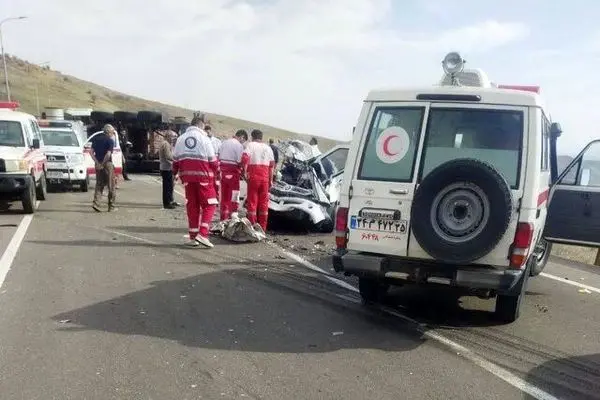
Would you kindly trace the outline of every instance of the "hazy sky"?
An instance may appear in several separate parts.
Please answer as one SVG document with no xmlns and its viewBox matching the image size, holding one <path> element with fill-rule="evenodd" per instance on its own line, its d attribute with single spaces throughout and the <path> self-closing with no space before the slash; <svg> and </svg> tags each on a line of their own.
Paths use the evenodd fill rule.
<svg viewBox="0 0 600 400">
<path fill-rule="evenodd" d="M 0 18 L 27 14 L 28 20 L 11 22 L 4 25 L 5 50 L 36 63 L 51 61 L 51 68 L 131 94 L 188 107 L 262 122 L 292 130 L 348 140 L 368 90 L 376 87 L 429 85 L 437 82 L 441 76 L 441 60 L 447 51 L 460 50 L 468 62 L 467 66 L 484 68 L 493 81 L 500 83 L 541 85 L 553 118 L 561 123 L 565 132 L 559 146 L 562 153 L 576 152 L 592 138 L 599 137 L 600 113 L 596 107 L 600 78 L 596 68 L 600 68 L 600 2 L 579 0 L 549 2 L 540 0 L 504 0 L 492 8 L 491 1 L 471 0 L 438 1 L 410 0 L 118 0 L 0 0 Z"/>
</svg>

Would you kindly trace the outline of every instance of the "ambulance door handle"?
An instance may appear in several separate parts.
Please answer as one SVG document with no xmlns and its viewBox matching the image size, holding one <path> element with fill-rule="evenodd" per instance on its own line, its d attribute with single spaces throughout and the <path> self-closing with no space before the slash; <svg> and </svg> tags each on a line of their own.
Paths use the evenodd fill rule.
<svg viewBox="0 0 600 400">
<path fill-rule="evenodd" d="M 408 194 L 408 190 L 406 189 L 390 189 L 389 192 L 391 194 L 404 195 Z"/>
</svg>

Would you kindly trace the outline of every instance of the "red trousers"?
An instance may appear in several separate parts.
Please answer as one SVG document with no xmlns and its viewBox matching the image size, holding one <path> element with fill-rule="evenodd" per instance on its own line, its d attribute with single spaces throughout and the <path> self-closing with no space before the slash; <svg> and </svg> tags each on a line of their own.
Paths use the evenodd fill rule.
<svg viewBox="0 0 600 400">
<path fill-rule="evenodd" d="M 221 221 L 229 219 L 232 212 L 237 212 L 239 204 L 240 184 L 240 174 L 238 171 L 234 172 L 227 172 L 223 171 L 221 176 L 220 199 L 220 217 Z"/>
<path fill-rule="evenodd" d="M 246 207 L 248 220 L 254 225 L 257 221 L 266 233 L 267 228 L 269 195 L 269 181 L 264 179 L 253 179 L 250 177 L 247 183 L 247 192 Z"/>
<path fill-rule="evenodd" d="M 184 182 L 186 201 L 186 209 L 188 220 L 189 236 L 192 241 L 199 234 L 204 237 L 208 237 L 210 227 L 216 208 L 218 202 L 214 183 Z"/>
</svg>

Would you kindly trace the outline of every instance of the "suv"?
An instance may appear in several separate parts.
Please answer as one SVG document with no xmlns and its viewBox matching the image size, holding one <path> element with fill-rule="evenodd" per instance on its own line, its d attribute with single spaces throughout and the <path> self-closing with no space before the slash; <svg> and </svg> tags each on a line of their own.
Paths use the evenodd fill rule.
<svg viewBox="0 0 600 400">
<path fill-rule="evenodd" d="M 69 121 L 55 120 L 41 120 L 37 122 L 40 126 L 44 144 L 44 149 L 48 162 L 48 168 L 46 172 L 49 185 L 78 185 L 81 191 L 87 192 L 89 188 L 89 179 L 83 151 L 85 132 L 73 122 Z"/>
<path fill-rule="evenodd" d="M 46 157 L 40 148 L 43 143 L 39 127 L 34 116 L 14 110 L 0 109 L 0 202 L 21 201 L 25 213 L 30 214 L 34 213 L 36 200 L 45 200 L 47 191 L 46 180 Z"/>
<path fill-rule="evenodd" d="M 561 133 L 560 125 L 551 121 L 537 87 L 494 85 L 481 70 L 463 70 L 463 58 L 457 53 L 450 53 L 442 62 L 445 72 L 440 85 L 409 90 L 370 91 L 360 114 L 345 169 L 336 222 L 336 252 L 333 258 L 334 270 L 359 277 L 359 293 L 365 302 L 379 301 L 390 285 L 408 283 L 451 285 L 470 289 L 483 298 L 496 297 L 495 315 L 505 323 L 517 320 L 529 277 L 541 273 L 550 255 L 552 242 L 598 246 L 600 235 L 600 213 L 592 213 L 593 207 L 600 207 L 600 141 L 592 141 L 558 177 L 556 142 Z"/>
</svg>

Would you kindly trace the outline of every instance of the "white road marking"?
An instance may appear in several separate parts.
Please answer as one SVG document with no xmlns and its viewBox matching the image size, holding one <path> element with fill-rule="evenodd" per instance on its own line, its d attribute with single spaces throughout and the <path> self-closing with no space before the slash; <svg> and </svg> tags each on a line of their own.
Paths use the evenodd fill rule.
<svg viewBox="0 0 600 400">
<path fill-rule="evenodd" d="M 594 292 L 600 294 L 600 288 L 598 288 L 567 279 L 550 274 L 542 272 L 540 276 L 570 285 L 589 290 L 589 291 Z"/>
<path fill-rule="evenodd" d="M 0 286 L 1 288 L 10 269 L 31 222 L 33 218 L 34 214 L 27 214 L 22 219 L 2 256 L 0 259 Z M 41 201 L 37 201 L 34 208 L 37 209 Z"/>
<path fill-rule="evenodd" d="M 96 228 L 99 230 L 107 232 L 113 234 L 125 237 L 143 242 L 153 245 L 158 245 L 159 243 L 143 238 L 135 236 L 120 232 L 103 228 Z"/>
<path fill-rule="evenodd" d="M 464 358 L 516 388 L 538 400 L 558 400 L 558 398 L 533 385 L 513 374 L 507 370 L 487 360 L 465 347 L 451 340 L 436 332 L 426 329 L 426 326 L 411 318 L 404 315 L 393 309 L 383 306 L 377 307 L 388 314 L 401 319 L 418 326 L 424 337 L 437 342 L 451 349 L 460 356 Z M 312 270 L 323 273 L 330 280 L 339 286 L 355 292 L 359 291 L 347 283 L 329 276 L 327 272 L 298 255 L 282 249 L 280 246 L 275 245 L 273 246 L 279 248 L 282 253 L 295 261 Z M 346 296 L 338 295 L 338 297 L 345 299 L 354 303 L 361 302 L 356 299 L 350 298 L 346 298 Z"/>
</svg>

